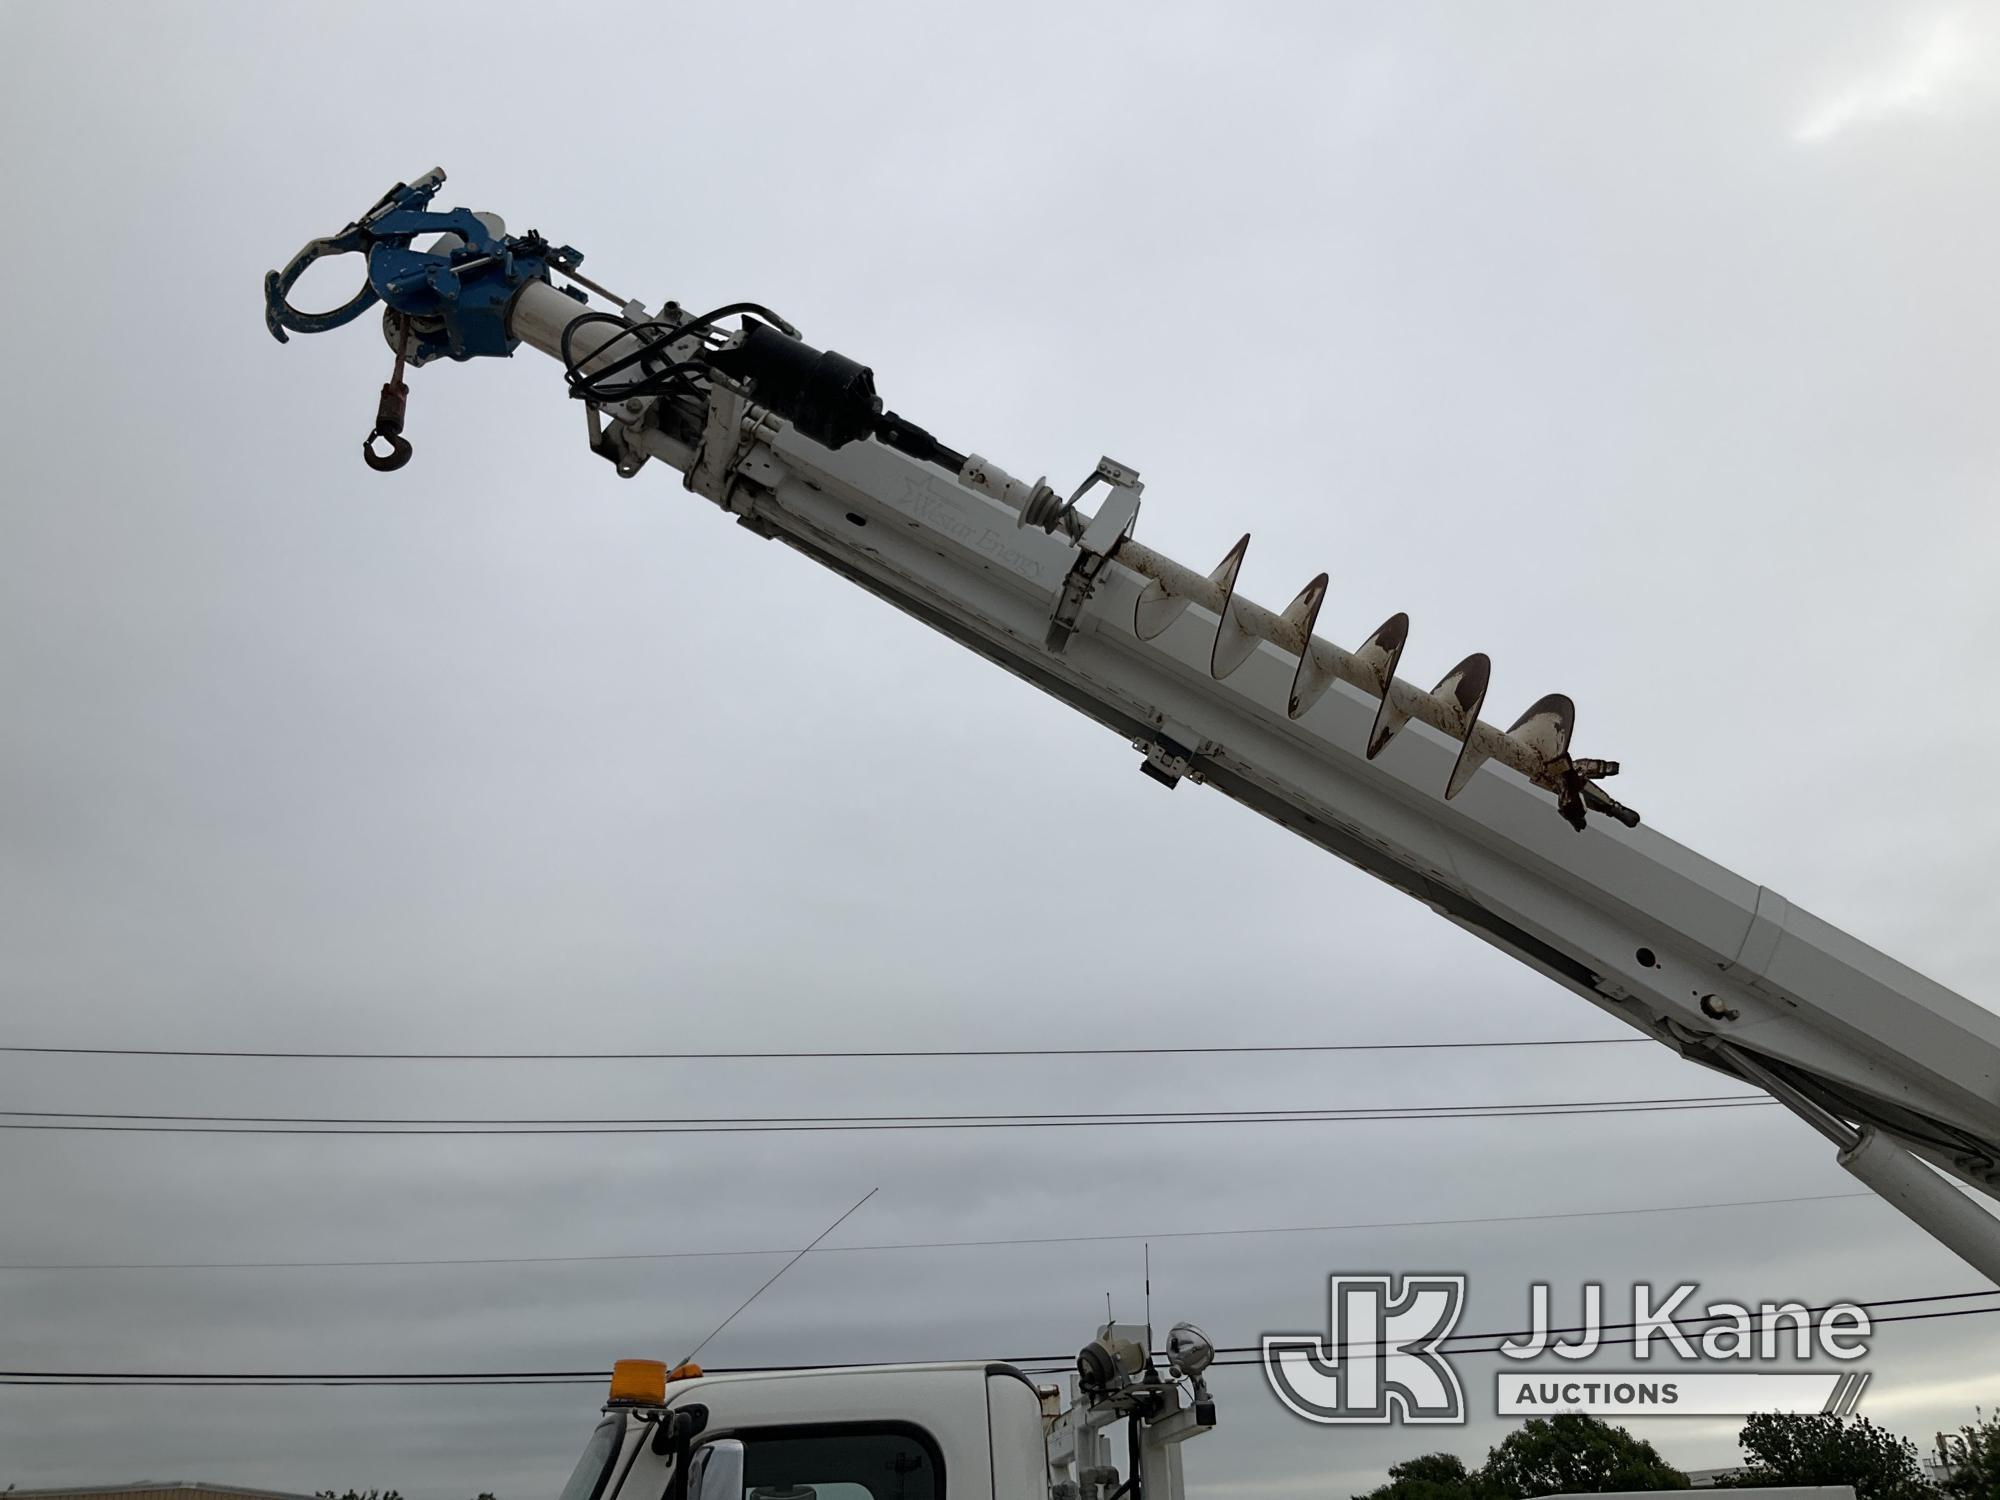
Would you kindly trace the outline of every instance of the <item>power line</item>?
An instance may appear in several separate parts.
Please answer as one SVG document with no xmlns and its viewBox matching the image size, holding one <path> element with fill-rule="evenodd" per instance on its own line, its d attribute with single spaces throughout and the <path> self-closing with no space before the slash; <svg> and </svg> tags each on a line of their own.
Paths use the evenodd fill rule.
<svg viewBox="0 0 2000 1500">
<path fill-rule="evenodd" d="M 82 1389 L 155 1388 L 190 1390 L 380 1388 L 407 1389 L 428 1388 L 484 1388 L 514 1386 L 567 1386 L 603 1384 L 610 1372 L 600 1375 L 551 1377 L 496 1378 L 398 1379 L 344 1378 L 337 1376 L 291 1379 L 165 1379 L 149 1377 L 98 1377 L 57 1375 L 0 1376 L 0 1387 L 26 1387 Z"/>
<path fill-rule="evenodd" d="M 1359 1114 L 1442 1113 L 1521 1109 L 1580 1110 L 1606 1107 L 1700 1104 L 1734 1101 L 1765 1101 L 1761 1093 L 1708 1096 L 1656 1096 L 1651 1098 L 1529 1102 L 1517 1104 L 1429 1104 L 1406 1106 L 1314 1106 L 1273 1109 L 1210 1108 L 1206 1109 L 966 1113 L 793 1116 L 596 1117 L 335 1117 L 190 1114 L 174 1113 L 0 1109 L 0 1118 L 32 1118 L 94 1120 L 397 1126 L 445 1125 L 507 1127 L 558 1126 L 796 1124 L 851 1123 L 972 1123 L 1050 1120 L 1341 1117 Z"/>
<path fill-rule="evenodd" d="M 1728 1095 L 1646 1100 L 1587 1101 L 1489 1106 L 1408 1106 L 1369 1111 L 1358 1110 L 1133 1112 L 1119 1115 L 1069 1114 L 692 1118 L 678 1121 L 574 1120 L 544 1123 L 531 1120 L 483 1120 L 464 1123 L 298 1117 L 209 1116 L 164 1114 L 131 1116 L 90 1112 L 17 1112 L 34 1118 L 0 1118 L 0 1130 L 223 1135 L 464 1136 L 643 1135 L 1101 1128 L 1148 1126 L 1255 1125 L 1537 1118 L 1671 1112 L 1768 1106 L 1776 1102 L 1765 1096 Z M 122 1123 L 134 1119 L 168 1123 Z"/>
<path fill-rule="evenodd" d="M 1880 1201 L 1870 1191 L 1776 1198 L 1507 1215 L 1392 1221 L 1377 1221 L 1032 1237 L 822 1246 L 812 1252 L 817 1255 L 984 1248 L 1010 1248 L 1070 1244 L 1492 1225 L 1862 1200 Z M 643 1262 L 791 1255 L 789 1247 L 547 1256 L 410 1258 L 403 1259 L 114 1263 L 0 1263 L 0 1272 L 47 1272 L 223 1270 L 361 1269 Z"/>
<path fill-rule="evenodd" d="M 1926 1321 L 2000 1313 L 2000 1304 L 1984 1307 L 1952 1309 L 1869 1318 L 1870 1332 L 1883 1325 L 1915 1321 Z M 1262 1363 L 1261 1352 L 1245 1349 L 1232 1349 L 1225 1358 L 1218 1350 L 1218 1357 L 1210 1366 L 1250 1366 Z M 1504 1353 L 1500 1343 L 1475 1348 L 1443 1347 L 1448 1341 L 1441 1341 L 1441 1351 L 1455 1357 Z M 1601 1342 L 1596 1353 L 1607 1353 L 1636 1348 L 1647 1341 L 1636 1334 L 1630 1339 Z M 1861 1308 L 1937 1300 L 1932 1298 L 1914 1298 L 1850 1304 Z M 1684 1335 L 1698 1341 L 1704 1330 L 1672 1324 L 1681 1328 Z M 1950 1294 L 1959 1297 L 1992 1297 L 2000 1294 L 1990 1290 L 1982 1293 Z M 1652 1337 L 1665 1338 L 1663 1331 Z"/>
<path fill-rule="evenodd" d="M 275 1372 L 92 1371 L 0 1370 L 0 1384 L 95 1384 L 158 1385 L 197 1389 L 260 1386 L 275 1388 L 372 1385 L 393 1387 L 431 1385 L 462 1386 L 599 1383 L 609 1378 L 609 1370 L 442 1371 L 352 1373 L 340 1372 L 279 1373 Z M 707 1367 L 708 1374 L 786 1373 L 869 1368 L 950 1361 L 849 1361 L 777 1366 Z M 2000 1313 L 2000 1305 L 1943 1309 L 1870 1318 L 1871 1328 L 1889 1324 Z M 1866 1309 L 1996 1297 L 2000 1292 L 1990 1290 L 1881 1299 L 1844 1304 Z M 1213 1368 L 1260 1364 L 1258 1345 L 1219 1346 Z M 1071 1369 L 1071 1355 L 1015 1356 L 999 1361 L 1025 1368 Z M 1478 1348 L 1447 1350 L 1452 1356 L 1500 1353 L 1498 1343 Z M 1600 1353 L 1636 1346 L 1635 1339 L 1601 1344 Z M 1503 1338 L 1509 1335 L 1469 1334 L 1461 1340 Z M 1673 1321 L 1669 1326 L 1700 1334 Z"/>
<path fill-rule="evenodd" d="M 1631 1045 L 1649 1041 L 1644 1037 L 1468 1040 L 1369 1043 L 1186 1046 L 752 1051 L 498 1052 L 395 1052 L 0 1045 L 0 1054 L 261 1060 L 354 1061 L 778 1061 L 1225 1055 L 1407 1051 Z"/>
<path fill-rule="evenodd" d="M 1767 1323 L 1782 1333 L 1782 1322 L 1799 1314 L 1815 1317 L 1838 1307 L 1872 1308 L 1908 1306 L 2000 1297 L 2000 1290 L 1991 1290 L 1945 1294 L 1926 1294 L 1826 1304 L 1810 1307 L 1794 1306 L 1757 1313 L 1751 1320 L 1760 1332 Z M 1496 1340 L 1494 1352 L 1498 1352 L 1498 1342 L 1530 1337 L 1539 1332 L 1554 1338 L 1587 1332 L 1581 1325 L 1540 1330 L 1524 1329 L 1449 1334 L 1437 1340 L 1440 1345 Z M 1657 1327 L 1671 1327 L 1698 1340 L 1706 1330 L 1694 1325 L 1734 1322 L 1732 1314 L 1702 1313 L 1664 1320 Z M 1390 1341 L 1378 1342 L 1352 1342 L 1343 1346 L 1350 1351 L 1392 1352 L 1402 1346 Z M 1218 1355 L 1254 1355 L 1262 1353 L 1262 1345 L 1217 1347 Z M 1648 1325 L 1637 1322 L 1600 1323 L 1598 1333 L 1636 1330 Z M 1628 1346 L 1624 1341 L 1599 1346 L 1609 1350 Z M 1992 1309 L 1970 1309 L 1966 1312 L 2000 1311 L 2000 1306 Z M 1487 1351 L 1451 1349 L 1452 1353 Z"/>
</svg>

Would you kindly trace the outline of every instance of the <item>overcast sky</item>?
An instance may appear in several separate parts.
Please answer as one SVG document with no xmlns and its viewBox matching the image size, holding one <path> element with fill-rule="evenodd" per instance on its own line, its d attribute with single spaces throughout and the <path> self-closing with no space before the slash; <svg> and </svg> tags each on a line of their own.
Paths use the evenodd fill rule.
<svg viewBox="0 0 2000 1500">
<path fill-rule="evenodd" d="M 385 479 L 358 462 L 388 355 L 368 324 L 278 347 L 261 325 L 261 274 L 433 163 L 452 174 L 443 197 L 582 247 L 596 276 L 650 302 L 760 300 L 874 369 L 887 401 L 955 445 L 1067 484 L 1109 452 L 1146 475 L 1145 541 L 1204 569 L 1251 529 L 1245 591 L 1276 606 L 1329 569 L 1322 633 L 1351 645 L 1397 608 L 1415 620 L 1404 674 L 1426 683 L 1473 649 L 1493 656 L 1492 720 L 1559 689 L 1579 704 L 1578 750 L 1624 760 L 1617 791 L 1658 827 L 1985 1004 L 1999 951 L 1993 701 L 2000 23 L 1975 5 L 1041 7 L 57 6 L 0 7 L 0 184 L 16 225 L 0 452 L 0 1043 L 407 1051 L 979 1047 L 1612 1037 L 1617 1025 L 1411 902 L 1208 792 L 1155 787 L 1119 741 L 786 550 L 758 542 L 658 473 L 617 481 L 544 358 L 426 368 L 411 379 L 412 466 Z M 0 1264 L 563 1256 L 798 1247 L 870 1186 L 881 1193 L 708 1348 L 714 1363 L 1029 1355 L 1074 1350 L 1104 1310 L 1141 1314 L 1136 1241 L 864 1252 L 847 1246 L 1581 1213 L 1561 1221 L 1154 1240 L 1155 1317 L 1200 1319 L 1223 1342 L 1323 1324 L 1331 1270 L 1466 1270 L 1474 1329 L 1518 1326 L 1529 1280 L 1700 1281 L 1713 1298 L 1877 1298 L 1972 1290 L 1978 1278 L 1841 1174 L 1821 1140 L 1778 1109 L 1564 1121 L 499 1141 L 0 1133 Z M 1714 1078 L 1642 1045 L 1533 1051 L 1070 1062 L 400 1064 L 0 1059 L 8 1108 L 352 1115 L 781 1114 L 1492 1102 L 1716 1092 Z M 0 1272 L 0 1368 L 260 1371 L 578 1368 L 683 1352 L 782 1261 L 768 1256 L 475 1267 Z M 194 1478 L 295 1490 L 396 1485 L 415 1500 L 552 1494 L 591 1426 L 595 1389 L 0 1392 L 0 1485 Z M 1215 1496 L 1343 1496 L 1426 1447 L 1479 1457 L 1495 1439 L 1490 1361 L 1467 1361 L 1475 1423 L 1446 1433 L 1306 1428 L 1244 1370 L 1221 1375 L 1222 1428 L 1187 1452 L 1189 1480 Z M 2000 1400 L 2000 1319 L 1883 1328 L 1865 1412 L 1920 1439 Z M 1645 1429 L 1682 1466 L 1730 1462 L 1734 1424 L 1676 1421 Z M 1775 1198 L 1815 1202 L 1612 1216 L 1608 1211 Z M 346 264 L 299 300 L 344 296 Z"/>
</svg>

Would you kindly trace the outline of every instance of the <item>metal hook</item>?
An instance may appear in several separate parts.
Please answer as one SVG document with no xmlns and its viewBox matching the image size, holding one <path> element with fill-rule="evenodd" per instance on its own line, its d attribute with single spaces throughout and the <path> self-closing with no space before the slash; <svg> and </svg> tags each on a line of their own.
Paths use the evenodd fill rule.
<svg viewBox="0 0 2000 1500">
<path fill-rule="evenodd" d="M 364 460 L 370 468 L 378 472 L 391 472 L 404 466 L 412 455 L 412 446 L 402 435 L 407 408 L 408 388 L 403 375 L 410 330 L 410 318 L 406 315 L 401 317 L 395 361 L 391 380 L 381 388 L 375 425 L 364 440 L 362 451 Z M 378 439 L 387 442 L 389 451 L 379 455 L 374 447 Z"/>
<path fill-rule="evenodd" d="M 401 468 L 407 463 L 413 452 L 412 445 L 398 432 L 386 432 L 379 427 L 372 430 L 364 441 L 362 449 L 364 460 L 370 468 L 379 472 L 390 472 Z M 378 455 L 373 446 L 379 438 L 389 444 L 389 452 Z"/>
</svg>

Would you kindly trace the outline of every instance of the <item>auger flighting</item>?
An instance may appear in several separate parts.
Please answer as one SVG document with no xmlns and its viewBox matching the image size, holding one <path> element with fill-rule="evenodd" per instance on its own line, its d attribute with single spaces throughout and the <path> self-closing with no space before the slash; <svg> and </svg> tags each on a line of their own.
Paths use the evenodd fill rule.
<svg viewBox="0 0 2000 1500">
<path fill-rule="evenodd" d="M 1488 759 L 1500 762 L 1556 795 L 1558 810 L 1580 832 L 1589 810 L 1605 813 L 1636 827 L 1640 816 L 1603 793 L 1594 783 L 1619 771 L 1617 762 L 1569 756 L 1575 704 L 1564 694 L 1548 694 L 1534 702 L 1505 733 L 1479 720 L 1492 669 L 1485 653 L 1474 653 L 1453 667 L 1428 694 L 1394 676 L 1410 631 L 1407 613 L 1391 615 L 1354 653 L 1313 635 L 1328 590 L 1329 574 L 1316 575 L 1281 614 L 1239 595 L 1235 585 L 1251 540 L 1246 532 L 1213 571 L 1204 576 L 1136 541 L 1129 533 L 1141 487 L 1135 471 L 1106 457 L 1066 504 L 1059 503 L 1044 479 L 1027 486 L 975 453 L 954 474 L 959 482 L 1019 511 L 1022 521 L 1084 541 L 1097 519 L 1075 509 L 1080 496 L 1097 483 L 1109 484 L 1114 496 L 1129 496 L 1107 557 L 1150 580 L 1134 608 L 1132 631 L 1137 639 L 1150 642 L 1197 603 L 1217 622 L 1208 665 L 1214 680 L 1226 680 L 1263 641 L 1298 660 L 1286 701 L 1289 718 L 1298 719 L 1338 680 L 1370 695 L 1380 703 L 1364 747 L 1369 761 L 1379 755 L 1410 720 L 1416 719 L 1459 742 L 1460 749 L 1442 793 L 1450 801 Z M 1070 632 L 1060 624 L 1048 637 L 1049 648 L 1060 652 Z"/>
<path fill-rule="evenodd" d="M 1504 732 L 1480 720 L 1491 668 L 1485 655 L 1467 656 L 1428 693 L 1397 677 L 1410 626 L 1398 613 L 1350 652 L 1314 634 L 1329 588 L 1322 574 L 1276 613 L 1237 592 L 1248 536 L 1205 576 L 1133 539 L 1143 486 L 1132 468 L 1105 458 L 1068 499 L 952 448 L 883 406 L 866 365 L 803 343 L 789 323 L 754 303 L 729 303 L 701 315 L 614 298 L 578 274 L 581 254 L 466 211 L 430 212 L 442 172 L 396 187 L 343 232 L 310 243 L 265 285 L 271 332 L 332 329 L 382 301 L 385 337 L 411 367 L 536 349 L 558 360 L 593 450 L 629 478 L 657 459 L 754 535 L 780 541 L 1131 741 L 1155 780 L 1201 782 L 1383 880 L 1687 1059 L 1770 1094 L 1834 1144 L 1841 1165 L 1988 1277 L 2000 1283 L 2000 1222 L 1952 1182 L 2000 1198 L 2000 1019 L 1786 900 L 1661 835 L 1594 785 L 1617 766 L 1569 755 L 1574 707 L 1559 693 L 1537 700 Z M 1076 913 L 1087 912 L 1089 878 L 1127 878 L 1098 809 L 1069 809 L 1077 830 L 1050 856 Z M 365 254 L 368 283 L 333 313 L 300 314 L 285 299 L 300 272 L 322 255 Z M 1046 777 L 1022 776 L 1019 796 L 1046 796 Z M 1188 889 L 1162 882 L 1162 900 L 1190 900 Z M 1078 503 L 1101 487 L 1094 514 Z"/>
<path fill-rule="evenodd" d="M 1076 510 L 1078 498 L 1096 483 L 1110 484 L 1114 498 L 1130 497 L 1116 513 L 1115 541 L 1103 555 L 1149 580 L 1133 609 L 1132 632 L 1140 642 L 1156 639 L 1196 604 L 1216 619 L 1208 669 L 1216 681 L 1226 680 L 1246 662 L 1261 641 L 1298 660 L 1287 697 L 1287 715 L 1296 721 L 1338 680 L 1374 697 L 1380 704 L 1365 741 L 1365 758 L 1375 760 L 1412 718 L 1429 725 L 1461 746 L 1442 794 L 1455 799 L 1484 762 L 1495 760 L 1556 795 L 1558 810 L 1580 832 L 1589 810 L 1605 813 L 1636 827 L 1640 816 L 1603 793 L 1594 780 L 1618 774 L 1618 763 L 1568 755 L 1576 710 L 1566 694 L 1549 694 L 1537 700 L 1504 732 L 1479 720 L 1492 670 L 1488 655 L 1475 652 L 1453 667 L 1428 694 L 1394 675 L 1410 631 L 1408 614 L 1393 614 L 1353 653 L 1313 634 L 1329 585 L 1329 574 L 1316 575 L 1281 614 L 1241 596 L 1235 586 L 1251 540 L 1246 532 L 1215 569 L 1205 576 L 1140 543 L 1129 534 L 1141 488 L 1135 471 L 1106 457 L 1067 504 L 1056 503 L 1045 479 L 1026 485 L 975 453 L 953 475 L 961 483 L 1018 511 L 1023 523 L 1064 530 L 1092 557 L 1088 536 L 1099 519 Z M 1068 641 L 1067 623 L 1059 621 L 1046 642 L 1058 653 Z"/>
<path fill-rule="evenodd" d="M 1251 540 L 1247 533 L 1205 578 L 1128 537 L 1111 556 L 1151 580 L 1135 609 L 1134 635 L 1151 641 L 1195 603 L 1217 617 L 1209 670 L 1218 681 L 1240 668 L 1261 640 L 1299 659 L 1286 704 L 1289 717 L 1299 719 L 1338 680 L 1380 700 L 1363 752 L 1372 761 L 1413 718 L 1460 742 L 1460 748 L 1442 795 L 1455 799 L 1486 760 L 1499 761 L 1557 796 L 1558 811 L 1580 832 L 1588 811 L 1604 812 L 1633 827 L 1640 816 L 1601 792 L 1594 780 L 1617 774 L 1617 762 L 1570 757 L 1569 745 L 1575 717 L 1573 700 L 1559 692 L 1538 698 L 1504 733 L 1479 720 L 1492 670 L 1488 655 L 1475 652 L 1454 666 L 1428 694 L 1394 676 L 1410 631 L 1408 614 L 1391 615 L 1354 653 L 1313 635 L 1329 587 L 1328 574 L 1317 575 L 1279 615 L 1237 594 L 1236 580 Z"/>
</svg>

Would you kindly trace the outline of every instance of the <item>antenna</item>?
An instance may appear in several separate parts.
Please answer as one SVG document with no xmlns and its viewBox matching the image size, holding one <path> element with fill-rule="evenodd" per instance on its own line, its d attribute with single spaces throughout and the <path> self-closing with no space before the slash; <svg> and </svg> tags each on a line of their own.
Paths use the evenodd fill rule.
<svg viewBox="0 0 2000 1500">
<path fill-rule="evenodd" d="M 1151 1291 L 1150 1278 L 1150 1242 L 1143 1242 L 1144 1270 L 1144 1312 L 1146 1331 L 1146 1345 L 1150 1355 L 1153 1342 L 1153 1326 L 1151 1321 L 1150 1302 Z"/>
<path fill-rule="evenodd" d="M 677 1364 L 687 1364 L 732 1321 L 806 1254 L 814 1248 L 879 1191 L 878 1187 L 871 1189 L 823 1230 L 806 1246 L 796 1253 L 680 1360 Z"/>
</svg>

